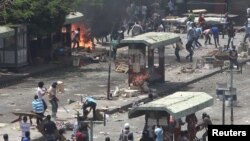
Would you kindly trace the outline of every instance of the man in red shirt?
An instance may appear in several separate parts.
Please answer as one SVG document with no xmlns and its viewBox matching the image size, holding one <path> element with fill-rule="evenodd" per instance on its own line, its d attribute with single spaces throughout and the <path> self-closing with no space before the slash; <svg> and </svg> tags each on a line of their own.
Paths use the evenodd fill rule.
<svg viewBox="0 0 250 141">
<path fill-rule="evenodd" d="M 75 141 L 86 141 L 86 139 L 87 141 L 86 136 L 83 132 L 82 128 L 79 128 L 75 135 Z"/>
<path fill-rule="evenodd" d="M 203 31 L 205 24 L 205 19 L 202 14 L 201 12 L 199 15 L 198 22 L 198 23 L 200 26 L 200 28 L 201 26 Z"/>
</svg>

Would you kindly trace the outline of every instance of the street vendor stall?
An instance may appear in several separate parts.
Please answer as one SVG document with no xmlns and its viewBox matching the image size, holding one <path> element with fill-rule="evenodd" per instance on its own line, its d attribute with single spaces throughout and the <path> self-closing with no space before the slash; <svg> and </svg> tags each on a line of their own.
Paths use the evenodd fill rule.
<svg viewBox="0 0 250 141">
<path fill-rule="evenodd" d="M 135 85 L 140 86 L 146 79 L 150 81 L 165 81 L 165 65 L 164 58 L 165 60 L 164 52 L 164 48 L 166 45 L 173 44 L 179 41 L 180 37 L 176 34 L 172 33 L 160 32 L 150 32 L 143 34 L 122 40 L 120 42 L 119 47 L 129 46 L 128 52 L 129 56 L 129 72 L 128 70 L 129 78 L 129 86 L 132 82 L 134 86 Z M 154 60 L 155 56 L 154 55 L 156 47 L 158 49 L 159 63 L 159 64 L 156 68 Z M 148 53 L 146 54 L 146 49 Z M 147 58 L 145 57 L 148 56 Z"/>
<path fill-rule="evenodd" d="M 213 97 L 208 94 L 204 92 L 188 92 L 180 91 L 151 102 L 136 107 L 129 111 L 128 116 L 130 118 L 135 118 L 144 115 L 150 117 L 150 115 L 154 116 L 156 120 L 161 118 L 161 112 L 166 118 L 167 113 L 177 119 L 184 117 L 187 115 L 194 113 L 203 109 L 207 107 L 209 107 L 213 105 Z"/>
<path fill-rule="evenodd" d="M 145 125 L 144 129 L 147 129 L 148 131 L 152 130 L 152 127 L 156 125 L 160 125 L 163 129 L 164 138 L 168 138 L 165 136 L 168 136 L 171 131 L 167 130 L 171 128 L 172 121 L 177 121 L 183 117 L 186 117 L 196 113 L 196 112 L 213 105 L 213 97 L 204 92 L 187 92 L 181 91 L 148 103 L 132 108 L 128 113 L 128 117 L 131 118 L 135 118 L 140 116 L 145 115 Z M 175 140 L 176 140 L 178 136 L 178 132 L 174 132 L 175 136 Z"/>
</svg>

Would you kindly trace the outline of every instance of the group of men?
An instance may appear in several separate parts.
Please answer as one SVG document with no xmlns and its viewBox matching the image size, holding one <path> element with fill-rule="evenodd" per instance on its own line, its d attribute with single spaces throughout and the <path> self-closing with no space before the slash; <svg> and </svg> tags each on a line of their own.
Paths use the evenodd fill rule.
<svg viewBox="0 0 250 141">
<path fill-rule="evenodd" d="M 64 136 L 62 134 L 65 132 L 60 132 L 61 130 L 58 131 L 55 122 L 50 119 L 56 119 L 57 117 L 58 103 L 59 99 L 57 97 L 57 87 L 58 83 L 57 82 L 53 82 L 49 88 L 50 89 L 46 89 L 44 86 L 44 82 L 40 81 L 42 82 L 38 82 L 37 92 L 34 96 L 34 100 L 32 101 L 32 105 L 33 111 L 36 115 L 36 122 L 37 126 L 43 124 L 41 131 L 45 136 L 46 140 L 51 141 L 55 141 L 59 139 L 61 139 L 60 141 L 64 139 L 66 140 Z M 27 116 L 26 116 L 21 117 L 20 115 L 19 120 L 20 124 L 20 128 L 22 132 L 22 137 L 21 141 L 30 141 L 30 129 L 32 122 L 30 118 L 30 123 L 29 124 Z M 93 113 L 93 119 L 95 119 L 96 102 L 93 97 L 88 96 L 84 102 L 82 107 L 83 109 L 83 115 L 86 119 L 88 114 L 92 109 Z M 44 99 L 44 98 L 46 94 L 51 105 L 51 115 L 49 115 L 45 116 L 44 114 L 47 109 L 47 105 Z M 81 125 L 77 125 L 76 130 L 77 131 L 81 131 L 84 129 L 78 127 Z M 74 136 L 79 136 L 80 139 L 80 137 L 79 133 L 75 132 Z M 90 110 L 88 112 L 87 108 L 89 108 L 90 106 Z"/>
<path fill-rule="evenodd" d="M 208 126 L 213 124 L 210 118 L 210 117 L 207 113 L 203 113 L 202 116 L 202 122 L 198 123 L 197 117 L 196 116 L 194 112 L 193 114 L 187 115 L 185 120 L 187 124 L 187 130 L 181 130 L 181 127 L 186 123 L 179 119 L 175 119 L 174 120 L 172 116 L 169 116 L 169 120 L 168 124 L 169 124 L 166 129 L 159 125 L 154 126 L 152 131 L 148 130 L 148 126 L 143 130 L 142 135 L 140 139 L 140 141 L 165 141 L 163 140 L 172 141 L 192 141 L 196 139 L 197 139 L 196 134 L 198 131 L 205 130 L 205 132 L 203 133 L 201 141 L 206 141 L 206 140 L 208 133 Z M 119 137 L 119 141 L 135 141 L 133 133 L 130 129 L 130 127 L 129 123 L 125 123 L 121 133 Z"/>
</svg>

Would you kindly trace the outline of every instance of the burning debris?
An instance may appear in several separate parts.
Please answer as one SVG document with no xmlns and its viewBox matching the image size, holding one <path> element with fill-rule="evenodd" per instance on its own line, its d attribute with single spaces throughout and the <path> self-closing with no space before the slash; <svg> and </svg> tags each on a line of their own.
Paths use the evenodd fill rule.
<svg viewBox="0 0 250 141">
<path fill-rule="evenodd" d="M 79 46 L 80 48 L 84 48 L 90 51 L 93 50 L 94 44 L 92 38 L 91 32 L 90 29 L 89 29 L 82 23 L 74 23 L 76 24 L 72 24 L 71 27 L 72 32 L 73 32 L 71 36 L 73 40 L 74 33 L 75 34 L 74 32 L 78 30 L 76 29 L 79 29 L 79 40 L 78 38 Z M 71 47 L 74 48 L 73 43 Z"/>
</svg>

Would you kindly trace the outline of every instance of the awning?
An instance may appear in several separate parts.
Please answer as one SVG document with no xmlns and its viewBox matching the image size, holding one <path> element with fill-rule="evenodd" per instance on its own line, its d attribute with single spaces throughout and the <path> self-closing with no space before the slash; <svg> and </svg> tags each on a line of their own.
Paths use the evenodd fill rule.
<svg viewBox="0 0 250 141">
<path fill-rule="evenodd" d="M 129 118 L 133 118 L 144 115 L 147 113 L 154 112 L 167 112 L 171 115 L 176 119 L 184 117 L 189 114 L 194 113 L 205 108 L 213 105 L 213 97 L 204 92 L 177 92 L 175 93 L 170 95 L 148 103 L 140 106 L 136 107 L 129 111 L 128 116 Z"/>
<path fill-rule="evenodd" d="M 67 15 L 65 21 L 64 25 L 75 23 L 83 21 L 83 17 L 84 15 L 82 13 L 78 12 L 71 12 L 71 13 Z"/>
<path fill-rule="evenodd" d="M 142 34 L 132 37 L 121 40 L 119 46 L 127 46 L 129 44 L 137 44 L 142 43 L 149 47 L 154 48 L 163 47 L 170 44 L 173 44 L 179 41 L 180 38 L 179 35 L 175 34 L 176 33 L 162 32 L 150 32 Z"/>
<path fill-rule="evenodd" d="M 15 33 L 14 29 L 13 29 L 9 27 L 4 26 L 0 26 L 0 38 L 4 38 L 9 37 L 14 35 Z"/>
</svg>

